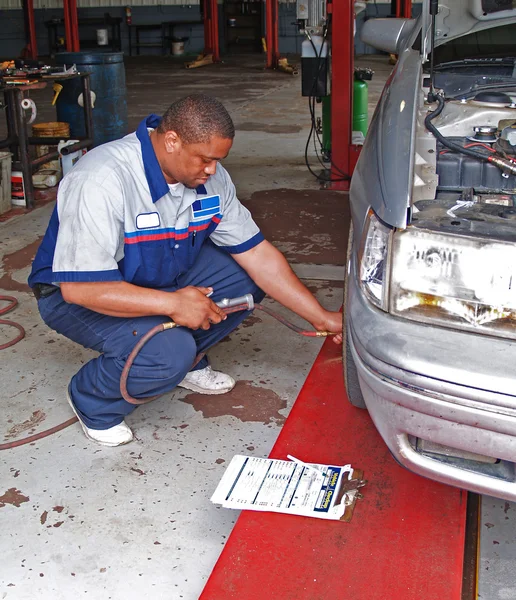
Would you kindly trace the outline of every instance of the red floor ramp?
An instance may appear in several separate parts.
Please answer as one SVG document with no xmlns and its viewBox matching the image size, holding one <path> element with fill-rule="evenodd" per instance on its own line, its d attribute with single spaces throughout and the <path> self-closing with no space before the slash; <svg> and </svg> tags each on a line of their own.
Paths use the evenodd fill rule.
<svg viewBox="0 0 516 600">
<path fill-rule="evenodd" d="M 362 469 L 368 484 L 362 489 L 364 498 L 357 502 L 351 522 L 331 521 L 281 514 L 246 511 L 242 512 L 201 595 L 200 600 L 324 600 L 461 600 L 467 494 L 459 490 L 422 478 L 407 471 L 394 461 L 365 411 L 352 407 L 345 398 L 342 377 L 341 349 L 329 340 L 324 345 L 276 442 L 270 457 L 284 459 L 288 453 L 308 462 L 339 465 L 350 463 L 357 469 Z"/>
</svg>

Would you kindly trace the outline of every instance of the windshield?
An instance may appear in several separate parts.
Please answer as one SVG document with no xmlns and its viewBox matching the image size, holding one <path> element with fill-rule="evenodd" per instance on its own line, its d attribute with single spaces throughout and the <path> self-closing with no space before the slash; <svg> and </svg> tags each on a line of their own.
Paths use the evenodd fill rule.
<svg viewBox="0 0 516 600">
<path fill-rule="evenodd" d="M 466 98 L 475 95 L 478 91 L 497 88 L 516 92 L 516 24 L 510 24 L 473 33 L 453 40 L 435 49 L 434 83 L 436 88 L 443 90 L 447 98 Z M 427 62 L 423 67 L 428 74 L 431 64 Z"/>
<path fill-rule="evenodd" d="M 458 60 L 472 58 L 498 58 L 512 57 L 516 56 L 516 23 L 495 27 L 472 33 L 452 40 L 435 48 L 435 65 Z"/>
</svg>

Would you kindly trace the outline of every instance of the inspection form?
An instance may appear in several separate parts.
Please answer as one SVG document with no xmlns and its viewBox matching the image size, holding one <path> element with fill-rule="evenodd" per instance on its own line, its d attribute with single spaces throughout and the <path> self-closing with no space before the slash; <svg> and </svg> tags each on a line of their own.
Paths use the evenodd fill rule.
<svg viewBox="0 0 516 600">
<path fill-rule="evenodd" d="M 344 493 L 337 504 L 341 482 L 351 479 L 353 470 L 351 465 L 337 466 L 295 462 L 237 455 L 231 461 L 213 495 L 211 501 L 226 508 L 278 512 L 337 520 L 343 516 L 346 506 L 352 499 L 348 494 L 357 492 Z"/>
</svg>

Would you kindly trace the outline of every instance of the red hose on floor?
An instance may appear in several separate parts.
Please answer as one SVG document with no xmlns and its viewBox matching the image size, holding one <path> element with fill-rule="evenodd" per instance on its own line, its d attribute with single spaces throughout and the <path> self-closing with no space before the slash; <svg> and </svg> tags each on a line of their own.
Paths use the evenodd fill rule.
<svg viewBox="0 0 516 600">
<path fill-rule="evenodd" d="M 135 346 L 129 356 L 123 369 L 120 381 L 120 389 L 122 397 L 128 402 L 135 405 L 139 405 L 148 403 L 159 397 L 159 395 L 141 399 L 137 399 L 131 396 L 127 390 L 127 381 L 130 369 L 136 357 L 143 346 L 153 337 L 160 332 L 173 328 L 177 326 L 174 322 L 170 321 L 154 327 L 143 336 Z M 59 431 L 64 429 L 78 421 L 77 417 L 74 417 L 52 428 L 16 441 L 0 444 L 0 451 L 16 447 L 37 441 Z M 324 337 L 336 334 L 330 332 L 312 331 L 307 331 L 291 323 L 273 311 L 261 305 L 255 305 L 253 309 L 263 311 L 297 333 L 304 336 L 311 337 Z M 242 304 L 227 308 L 223 308 L 224 312 L 228 314 L 249 309 L 248 304 Z M 7 347 L 15 343 L 24 337 L 25 333 L 22 327 L 12 322 L 5 322 L 0 319 L 0 323 L 6 323 L 15 326 L 24 333 L 14 341 L 2 347 Z M 17 305 L 17 299 L 10 297 L 0 297 L 0 299 L 7 299 L 16 302 L 1 313 L 3 314 Z M 194 366 L 202 356 L 199 355 L 194 362 Z"/>
<path fill-rule="evenodd" d="M 6 343 L 0 345 L 0 350 L 5 349 L 14 345 L 25 337 L 25 331 L 21 325 L 10 320 L 0 319 L 0 325 L 5 325 L 16 328 L 19 332 L 16 338 Z M 18 301 L 15 297 L 9 296 L 0 295 L 0 301 L 10 302 L 10 304 L 4 308 L 0 309 L 0 315 L 4 315 L 12 310 L 18 305 Z"/>
</svg>

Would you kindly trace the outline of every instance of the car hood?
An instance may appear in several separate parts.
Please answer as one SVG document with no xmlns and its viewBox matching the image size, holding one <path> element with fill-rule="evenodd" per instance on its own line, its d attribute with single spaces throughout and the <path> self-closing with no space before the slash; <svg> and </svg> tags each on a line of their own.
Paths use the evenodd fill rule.
<svg viewBox="0 0 516 600">
<path fill-rule="evenodd" d="M 440 0 L 439 5 L 439 11 L 436 18 L 436 46 L 443 44 L 453 39 L 478 31 L 516 22 L 516 2 L 512 0 Z M 431 31 L 430 0 L 423 0 L 422 15 L 422 28 L 423 34 L 422 53 L 425 61 L 430 52 L 431 46 Z"/>
</svg>

